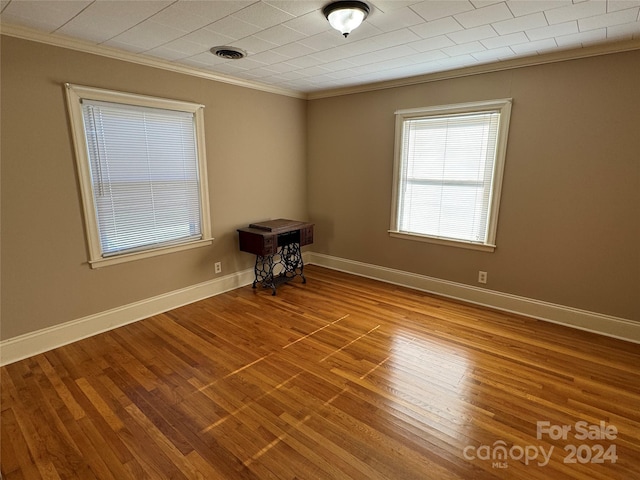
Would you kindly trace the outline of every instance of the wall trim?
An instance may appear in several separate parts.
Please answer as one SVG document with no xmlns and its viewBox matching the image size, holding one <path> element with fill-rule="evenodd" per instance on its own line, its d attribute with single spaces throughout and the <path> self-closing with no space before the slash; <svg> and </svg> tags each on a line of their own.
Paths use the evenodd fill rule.
<svg viewBox="0 0 640 480">
<path fill-rule="evenodd" d="M 505 293 L 480 288 L 427 276 L 313 252 L 305 251 L 303 255 L 304 262 L 356 275 L 439 295 L 445 297 L 492 308 L 640 344 L 640 322 L 611 316 Z M 254 279 L 254 272 L 252 268 L 119 307 L 1 341 L 0 346 L 0 367 L 9 364 L 161 313 L 251 284 Z"/>
<path fill-rule="evenodd" d="M 204 69 L 177 64 L 157 58 L 134 53 L 57 34 L 47 33 L 26 27 L 4 23 L 0 29 L 0 34 L 93 54 L 207 79 L 238 86 L 301 99 L 311 100 L 413 85 L 500 71 L 591 57 L 625 52 L 640 49 L 640 39 L 632 39 L 558 51 L 537 55 L 519 57 L 503 61 L 397 79 L 305 93 L 217 73 Z"/>
<path fill-rule="evenodd" d="M 430 293 L 478 305 L 492 308 L 599 334 L 640 344 L 640 322 L 542 301 L 520 296 L 485 289 L 413 273 L 322 254 L 310 252 L 307 262 L 320 266 Z"/>
<path fill-rule="evenodd" d="M 0 367 L 61 346 L 141 320 L 179 307 L 191 303 L 235 289 L 252 283 L 254 278 L 254 272 L 252 268 L 191 286 L 95 314 L 11 338 L 0 342 Z"/>
<path fill-rule="evenodd" d="M 27 40 L 106 57 L 184 74 L 270 93 L 302 99 L 306 99 L 306 94 L 296 91 L 230 76 L 195 67 L 191 67 L 174 63 L 154 57 L 133 53 L 107 46 L 94 44 L 86 41 L 56 34 L 52 34 L 21 26 L 2 23 L 0 34 Z"/>
<path fill-rule="evenodd" d="M 562 50 L 536 55 L 524 56 L 498 62 L 494 62 L 472 66 L 397 79 L 311 92 L 306 96 L 307 100 L 312 100 L 361 93 L 433 82 L 470 76 L 541 65 L 612 54 L 621 53 L 640 49 L 640 38 L 615 42 L 593 45 L 587 47 Z"/>
</svg>

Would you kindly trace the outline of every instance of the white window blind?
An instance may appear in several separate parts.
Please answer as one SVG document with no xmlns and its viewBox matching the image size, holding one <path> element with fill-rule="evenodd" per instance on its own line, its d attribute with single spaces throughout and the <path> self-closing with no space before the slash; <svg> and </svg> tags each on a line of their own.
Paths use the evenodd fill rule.
<svg viewBox="0 0 640 480">
<path fill-rule="evenodd" d="M 440 239 L 488 245 L 492 245 L 494 241 L 497 210 L 496 182 L 500 182 L 506 138 L 501 141 L 501 135 L 506 136 L 503 114 L 504 103 L 500 103 L 493 108 L 472 109 L 473 105 L 462 108 L 444 107 L 431 109 L 422 114 L 413 110 L 399 116 L 396 152 L 396 207 L 392 224 L 392 232 L 420 235 Z"/>
<path fill-rule="evenodd" d="M 194 113 L 98 101 L 84 99 L 82 107 L 94 200 L 102 257 L 149 248 L 202 239 L 198 165 Z"/>
<path fill-rule="evenodd" d="M 204 123 L 204 105 L 194 103 L 96 88 L 66 83 L 66 92 L 81 193 L 90 266 L 96 268 L 207 246 L 212 244 L 207 181 Z"/>
</svg>

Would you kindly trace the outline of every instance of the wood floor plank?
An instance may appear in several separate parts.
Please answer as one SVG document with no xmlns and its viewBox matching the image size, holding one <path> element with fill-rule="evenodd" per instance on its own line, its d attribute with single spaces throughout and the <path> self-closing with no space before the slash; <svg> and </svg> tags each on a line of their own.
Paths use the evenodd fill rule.
<svg viewBox="0 0 640 480">
<path fill-rule="evenodd" d="M 307 285 L 296 281 L 280 287 L 275 297 L 268 289 L 244 287 L 2 367 L 1 378 L 0 472 L 5 479 L 67 478 L 88 479 L 337 479 L 465 479 L 522 479 L 625 480 L 640 477 L 640 349 L 638 345 L 516 315 L 502 313 L 315 266 L 306 267 Z M 610 438 L 578 438 L 581 427 L 597 437 L 600 428 L 617 428 Z M 568 429 L 565 437 L 552 436 L 550 429 Z"/>
</svg>

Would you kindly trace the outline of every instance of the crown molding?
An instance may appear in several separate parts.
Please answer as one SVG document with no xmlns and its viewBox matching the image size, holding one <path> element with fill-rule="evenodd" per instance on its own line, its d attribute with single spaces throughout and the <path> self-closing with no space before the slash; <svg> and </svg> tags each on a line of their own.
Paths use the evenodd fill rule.
<svg viewBox="0 0 640 480">
<path fill-rule="evenodd" d="M 216 73 L 203 69 L 181 65 L 141 54 L 137 54 L 64 36 L 39 31 L 26 27 L 3 23 L 0 27 L 0 34 L 14 37 L 97 55 L 216 81 L 242 87 L 300 99 L 312 100 L 414 85 L 514 69 L 631 51 L 640 49 L 640 39 L 627 40 L 618 42 L 601 44 L 575 49 L 570 49 L 532 56 L 521 57 L 508 60 L 428 74 L 334 89 L 316 91 L 307 93 L 273 86 Z"/>
<path fill-rule="evenodd" d="M 521 57 L 503 61 L 416 76 L 399 79 L 307 93 L 306 99 L 312 100 L 380 90 L 414 85 L 501 71 L 560 62 L 637 50 L 640 50 L 640 39 L 634 39 L 619 42 L 602 44 L 581 48 L 564 50 L 533 56 Z"/>
<path fill-rule="evenodd" d="M 26 27 L 10 24 L 2 23 L 0 33 L 4 35 L 92 54 L 174 72 L 189 75 L 223 83 L 280 95 L 303 99 L 307 98 L 307 94 L 296 91 L 277 87 L 216 73 L 203 69 L 181 65 L 141 54 L 132 53 L 106 46 L 93 44 L 89 42 L 65 36 L 42 32 Z"/>
</svg>

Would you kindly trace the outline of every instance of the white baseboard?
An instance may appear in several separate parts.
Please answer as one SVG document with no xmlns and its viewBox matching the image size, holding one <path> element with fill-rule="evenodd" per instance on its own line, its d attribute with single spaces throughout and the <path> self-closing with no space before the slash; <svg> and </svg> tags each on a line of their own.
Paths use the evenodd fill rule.
<svg viewBox="0 0 640 480">
<path fill-rule="evenodd" d="M 467 302 L 527 316 L 633 342 L 640 343 L 640 323 L 629 320 L 503 293 L 374 265 L 311 252 L 303 252 L 304 262 L 423 291 Z M 0 365 L 5 365 L 145 318 L 237 288 L 251 284 L 254 278 L 253 268 L 242 271 L 182 289 L 29 333 L 0 342 Z"/>
<path fill-rule="evenodd" d="M 640 344 L 640 322 L 611 316 L 523 297 L 499 292 L 407 272 L 326 255 L 310 252 L 306 261 L 312 264 L 427 292 L 450 298 L 559 324 Z"/>
<path fill-rule="evenodd" d="M 252 283 L 254 278 L 253 269 L 249 269 L 168 293 L 64 323 L 22 335 L 0 342 L 0 365 L 5 365 L 106 331 L 156 315 L 187 304 L 229 291 Z"/>
</svg>

